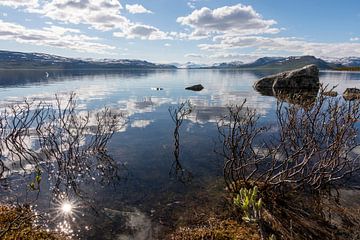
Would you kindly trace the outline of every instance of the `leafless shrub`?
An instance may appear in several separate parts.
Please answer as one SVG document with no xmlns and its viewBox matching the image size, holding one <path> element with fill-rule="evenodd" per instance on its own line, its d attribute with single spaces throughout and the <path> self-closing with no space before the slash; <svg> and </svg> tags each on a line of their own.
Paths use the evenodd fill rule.
<svg viewBox="0 0 360 240">
<path fill-rule="evenodd" d="M 259 165 L 265 158 L 261 156 L 258 160 L 258 155 L 255 146 L 254 141 L 265 129 L 257 125 L 259 117 L 255 111 L 245 107 L 246 99 L 241 105 L 229 106 L 228 108 L 229 114 L 220 120 L 217 125 L 218 126 L 219 140 L 221 141 L 222 151 L 217 153 L 222 155 L 225 159 L 224 168 L 224 174 L 227 185 L 230 189 L 234 189 L 237 181 L 241 181 L 247 185 L 253 175 L 257 172 Z"/>
<path fill-rule="evenodd" d="M 106 152 L 106 147 L 108 142 L 114 133 L 126 123 L 124 116 L 120 113 L 113 113 L 110 109 L 106 108 L 94 115 L 89 112 L 81 112 L 76 109 L 77 105 L 74 93 L 71 93 L 67 101 L 63 101 L 56 95 L 54 104 L 43 102 L 25 102 L 11 106 L 3 112 L 1 120 L 2 127 L 1 144 L 1 153 L 8 152 L 6 156 L 2 156 L 0 165 L 2 166 L 1 177 L 6 169 L 4 162 L 5 160 L 10 161 L 14 166 L 18 162 L 20 166 L 24 171 L 28 170 L 24 165 L 24 163 L 36 166 L 37 169 L 46 170 L 50 178 L 54 184 L 53 189 L 56 192 L 67 191 L 71 189 L 77 194 L 81 194 L 79 187 L 84 178 L 92 178 L 96 175 L 103 178 L 101 181 L 106 182 L 104 179 L 106 174 L 111 174 L 113 179 L 118 172 L 117 165 Z"/>
<path fill-rule="evenodd" d="M 20 167 L 25 170 L 25 164 L 35 164 L 39 162 L 35 152 L 31 149 L 31 140 L 33 125 L 42 114 L 46 114 L 48 108 L 41 103 L 36 103 L 32 101 L 25 100 L 24 102 L 13 105 L 3 111 L 0 116 L 1 127 L 0 150 L 2 159 L 1 163 L 2 167 L 0 178 L 1 178 L 5 170 L 10 170 L 5 165 L 3 161 L 5 157 L 9 160 L 17 161 Z M 2 155 L 6 153 L 6 157 Z"/>
<path fill-rule="evenodd" d="M 193 106 L 192 106 L 190 101 L 188 99 L 187 101 L 180 103 L 176 108 L 172 107 L 171 106 L 168 110 L 172 119 L 175 124 L 174 133 L 173 131 L 174 141 L 174 161 L 171 168 L 170 173 L 170 175 L 175 175 L 179 181 L 184 182 L 188 182 L 191 180 L 192 176 L 190 172 L 189 172 L 184 168 L 182 166 L 181 162 L 179 158 L 180 154 L 180 137 L 179 130 L 182 124 L 184 119 L 192 112 Z"/>
<path fill-rule="evenodd" d="M 229 115 L 218 122 L 218 129 L 223 148 L 221 154 L 225 157 L 224 170 L 225 181 L 231 190 L 238 190 L 238 184 L 251 185 L 258 185 L 271 188 L 291 185 L 293 188 L 306 187 L 316 190 L 342 179 L 360 169 L 359 156 L 354 155 L 353 150 L 360 145 L 357 135 L 358 131 L 356 124 L 360 116 L 360 101 L 346 102 L 339 98 L 330 98 L 323 95 L 324 89 L 322 89 L 315 103 L 305 108 L 298 105 L 289 105 L 279 102 L 277 106 L 278 135 L 270 140 L 260 140 L 261 135 L 266 129 L 257 125 L 259 117 L 254 110 L 250 110 L 244 106 L 245 102 L 239 106 L 229 106 Z"/>
</svg>

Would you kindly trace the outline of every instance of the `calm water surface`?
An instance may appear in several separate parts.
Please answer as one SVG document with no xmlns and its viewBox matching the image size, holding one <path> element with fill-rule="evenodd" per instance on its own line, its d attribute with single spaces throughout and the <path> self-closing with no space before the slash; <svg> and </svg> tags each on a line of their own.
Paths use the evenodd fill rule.
<svg viewBox="0 0 360 240">
<path fill-rule="evenodd" d="M 74 237 L 93 239 L 159 239 L 162 229 L 172 227 L 183 215 L 193 203 L 210 205 L 215 197 L 214 192 L 222 190 L 221 179 L 222 171 L 221 158 L 214 153 L 217 139 L 216 121 L 226 112 L 226 105 L 238 104 L 247 98 L 247 106 L 254 108 L 262 115 L 261 121 L 274 122 L 276 98 L 261 95 L 252 89 L 253 82 L 271 72 L 257 72 L 222 70 L 160 70 L 154 71 L 111 72 L 80 72 L 70 73 L 48 72 L 0 72 L 0 106 L 2 107 L 25 98 L 47 100 L 52 100 L 55 94 L 65 96 L 72 92 L 76 93 L 80 109 L 95 111 L 105 106 L 126 112 L 130 122 L 120 131 L 115 134 L 109 145 L 109 153 L 121 168 L 122 178 L 110 185 L 92 184 L 83 184 L 88 196 L 87 200 L 74 198 L 76 205 L 76 213 L 70 227 L 74 232 Z M 172 134 L 174 125 L 169 115 L 168 108 L 189 99 L 194 106 L 194 110 L 181 127 L 180 134 L 180 159 L 184 173 L 192 177 L 186 182 L 180 180 L 173 170 L 174 163 Z M 321 72 L 319 81 L 330 86 L 337 86 L 336 90 L 341 94 L 347 87 L 360 87 L 360 72 Z M 26 185 L 20 184 L 10 192 L 9 185 L 15 185 L 7 182 L 1 189 L 0 195 L 3 201 L 13 202 L 36 199 L 33 193 L 25 194 Z M 49 214 L 58 222 L 63 221 L 51 215 L 55 211 L 50 203 L 51 193 L 46 190 L 48 184 L 44 181 L 41 193 L 34 203 L 40 212 Z M 184 87 L 201 83 L 205 88 L 200 92 L 185 91 Z M 13 182 L 20 181 L 18 175 L 11 176 Z M 152 90 L 154 88 L 164 88 L 160 91 Z"/>
</svg>

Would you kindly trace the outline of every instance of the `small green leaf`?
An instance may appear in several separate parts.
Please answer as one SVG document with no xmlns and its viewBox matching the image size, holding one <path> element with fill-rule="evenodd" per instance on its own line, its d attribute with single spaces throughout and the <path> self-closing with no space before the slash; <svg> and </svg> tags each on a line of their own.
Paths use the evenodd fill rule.
<svg viewBox="0 0 360 240">
<path fill-rule="evenodd" d="M 41 176 L 37 175 L 39 176 L 36 176 L 36 182 L 39 184 L 41 181 Z"/>
</svg>

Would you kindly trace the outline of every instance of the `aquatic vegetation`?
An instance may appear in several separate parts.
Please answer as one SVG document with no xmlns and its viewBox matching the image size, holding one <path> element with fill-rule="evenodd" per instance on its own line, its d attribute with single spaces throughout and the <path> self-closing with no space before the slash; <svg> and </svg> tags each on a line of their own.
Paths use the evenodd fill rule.
<svg viewBox="0 0 360 240">
<path fill-rule="evenodd" d="M 232 239 L 237 240 L 260 240 L 257 229 L 253 226 L 249 225 L 243 225 L 234 220 L 222 220 L 211 218 L 205 225 L 196 227 L 181 227 L 171 235 L 170 239 L 175 240 L 200 240 L 205 239 L 224 240 L 228 240 Z"/>
<path fill-rule="evenodd" d="M 255 111 L 245 107 L 245 101 L 241 105 L 229 107 L 229 115 L 224 117 L 218 124 L 219 137 L 222 147 L 220 154 L 224 157 L 224 175 L 228 188 L 236 192 L 243 186 L 247 187 L 256 185 L 260 188 L 283 189 L 290 187 L 294 189 L 305 188 L 312 190 L 322 189 L 343 179 L 360 169 L 360 157 L 354 154 L 353 150 L 360 145 L 358 137 L 357 122 L 360 116 L 360 101 L 346 102 L 339 98 L 329 98 L 320 93 L 315 103 L 305 108 L 298 105 L 288 105 L 282 102 L 278 102 L 276 114 L 277 118 L 276 133 L 265 139 L 261 139 L 263 133 L 268 133 L 268 128 L 258 124 L 259 116 Z"/>
<path fill-rule="evenodd" d="M 222 144 L 222 150 L 221 154 L 224 158 L 224 176 L 229 192 L 237 194 L 235 202 L 243 210 L 244 220 L 251 222 L 264 221 L 259 227 L 261 232 L 265 231 L 272 232 L 284 239 L 304 239 L 315 238 L 331 239 L 335 236 L 340 239 L 346 239 L 349 235 L 348 231 L 343 231 L 341 226 L 332 224 L 324 218 L 323 190 L 330 191 L 349 176 L 354 174 L 360 170 L 360 156 L 353 150 L 360 146 L 358 135 L 359 131 L 357 123 L 360 117 L 360 101 L 347 102 L 340 98 L 328 97 L 321 93 L 326 90 L 322 88 L 314 104 L 305 107 L 298 105 L 289 105 L 283 102 L 278 102 L 276 111 L 277 123 L 274 132 L 268 132 L 269 128 L 259 124 L 259 116 L 256 111 L 245 107 L 245 101 L 240 106 L 229 106 L 229 115 L 224 117 L 218 124 L 219 138 Z M 264 205 L 259 211 L 256 196 L 258 188 L 261 192 Z M 343 212 L 339 219 L 349 219 L 347 213 Z M 336 200 L 332 199 L 329 205 L 336 205 Z M 261 211 L 262 217 L 257 217 Z M 268 135 L 263 138 L 263 133 Z"/>
<path fill-rule="evenodd" d="M 15 240 L 19 239 L 26 240 L 44 239 L 57 240 L 64 240 L 68 238 L 60 233 L 59 233 L 48 230 L 36 223 L 40 216 L 38 216 L 35 212 L 31 210 L 29 206 L 18 206 L 0 205 L 0 239 Z"/>
<path fill-rule="evenodd" d="M 121 169 L 107 153 L 107 144 L 115 132 L 126 124 L 126 119 L 122 113 L 116 113 L 107 108 L 95 113 L 78 110 L 75 94 L 70 94 L 65 101 L 56 95 L 55 100 L 51 102 L 25 100 L 19 103 L 10 106 L 1 112 L 0 117 L 1 130 L 0 135 L 0 179 L 7 173 L 11 174 L 12 169 L 18 168 L 25 173 L 35 172 L 34 180 L 28 184 L 31 190 L 39 190 L 43 172 L 48 173 L 49 181 L 53 184 L 51 187 L 55 194 L 71 191 L 80 196 L 84 195 L 78 185 L 85 179 L 93 179 L 103 183 L 107 183 L 114 179 L 119 178 Z"/>
</svg>

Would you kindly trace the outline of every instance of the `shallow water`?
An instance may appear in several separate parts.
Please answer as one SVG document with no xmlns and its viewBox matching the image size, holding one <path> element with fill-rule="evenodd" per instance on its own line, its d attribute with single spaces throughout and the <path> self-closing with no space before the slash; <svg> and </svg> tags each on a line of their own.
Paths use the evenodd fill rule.
<svg viewBox="0 0 360 240">
<path fill-rule="evenodd" d="M 105 106 L 126 112 L 130 122 L 120 131 L 114 135 L 109 145 L 109 153 L 121 168 L 122 179 L 110 185 L 92 184 L 82 184 L 88 195 L 86 200 L 74 198 L 76 213 L 70 221 L 75 235 L 82 238 L 107 239 L 146 239 L 157 238 L 163 228 L 169 228 L 182 217 L 180 212 L 185 212 L 191 201 L 201 204 L 211 204 L 214 193 L 223 189 L 222 179 L 221 157 L 215 154 L 217 135 L 216 122 L 226 111 L 226 105 L 238 104 L 247 98 L 247 106 L 254 108 L 262 115 L 261 122 L 274 122 L 276 102 L 275 97 L 263 96 L 252 89 L 252 85 L 258 78 L 274 72 L 219 70 L 153 70 L 147 71 L 101 72 L 43 72 L 39 71 L 29 72 L 0 72 L 0 108 L 26 98 L 31 99 L 52 100 L 55 94 L 65 96 L 72 92 L 76 93 L 80 109 L 95 111 Z M 56 215 L 56 210 L 50 202 L 51 196 L 47 184 L 43 182 L 42 190 L 36 201 L 36 194 L 31 193 L 25 194 L 25 187 L 18 175 L 13 175 L 10 181 L 2 184 L 0 195 L 3 201 L 11 202 L 29 200 L 33 201 L 39 211 Z M 189 99 L 194 106 L 194 110 L 181 127 L 180 132 L 180 162 L 185 171 L 191 174 L 191 182 L 180 182 L 173 170 L 174 157 L 173 134 L 174 124 L 169 116 L 168 108 Z M 320 81 L 329 87 L 337 85 L 336 90 L 341 94 L 347 87 L 360 87 L 360 72 L 321 72 Z M 199 92 L 187 91 L 185 87 L 201 83 L 205 89 Z M 56 222 L 62 222 L 62 218 L 56 218 Z M 159 92 L 153 88 L 163 88 Z M 14 191 L 9 192 L 9 184 Z"/>
</svg>

